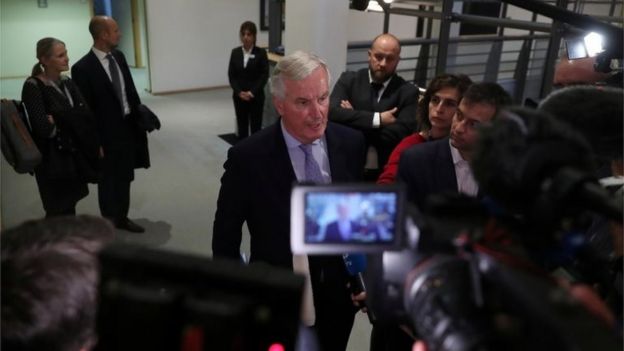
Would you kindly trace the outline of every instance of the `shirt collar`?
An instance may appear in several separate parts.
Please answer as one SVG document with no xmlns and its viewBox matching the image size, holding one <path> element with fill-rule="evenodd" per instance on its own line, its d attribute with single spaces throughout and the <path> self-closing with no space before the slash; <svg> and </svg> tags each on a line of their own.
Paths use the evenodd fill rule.
<svg viewBox="0 0 624 351">
<path fill-rule="evenodd" d="M 241 46 L 244 54 L 251 54 L 255 46 L 253 44 L 248 51 L 246 50 L 245 49 L 243 46 Z"/>
<path fill-rule="evenodd" d="M 299 141 L 288 132 L 285 127 L 283 121 L 283 119 L 280 119 L 280 124 L 284 138 L 287 148 L 291 149 L 292 148 L 298 148 L 298 147 L 303 144 Z M 316 140 L 311 143 L 313 145 L 317 145 L 322 144 L 322 139 L 324 139 L 324 134 L 322 137 Z"/>
<path fill-rule="evenodd" d="M 392 78 L 393 78 L 394 74 L 393 73 L 387 80 L 382 83 L 383 87 L 384 90 L 388 85 Z M 369 83 L 372 83 L 373 81 L 372 76 L 370 70 L 371 69 L 368 69 L 369 81 Z"/>
<path fill-rule="evenodd" d="M 463 159 L 460 153 L 456 148 L 452 146 L 451 141 L 449 138 L 449 145 L 451 152 L 453 163 L 454 165 L 458 165 L 460 163 L 467 162 L 467 161 Z"/>
<path fill-rule="evenodd" d="M 101 61 L 105 60 L 106 56 L 108 53 L 102 51 L 94 47 L 92 47 L 92 49 L 93 53 L 97 56 L 100 61 Z"/>
</svg>

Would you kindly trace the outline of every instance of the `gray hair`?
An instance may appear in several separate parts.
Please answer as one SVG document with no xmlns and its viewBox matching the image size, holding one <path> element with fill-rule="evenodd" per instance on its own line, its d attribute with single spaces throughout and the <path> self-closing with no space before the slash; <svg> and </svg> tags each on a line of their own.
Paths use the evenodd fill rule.
<svg viewBox="0 0 624 351">
<path fill-rule="evenodd" d="M 284 79 L 299 81 L 307 77 L 318 68 L 321 67 L 327 72 L 329 86 L 331 83 L 331 76 L 328 68 L 326 62 L 314 54 L 298 50 L 282 58 L 278 63 L 273 71 L 270 81 L 270 90 L 272 95 L 281 98 L 285 97 Z"/>
</svg>

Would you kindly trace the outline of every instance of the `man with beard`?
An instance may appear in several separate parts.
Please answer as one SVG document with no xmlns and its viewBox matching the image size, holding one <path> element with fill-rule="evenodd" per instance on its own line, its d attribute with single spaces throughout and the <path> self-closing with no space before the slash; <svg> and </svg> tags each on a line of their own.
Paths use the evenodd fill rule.
<svg viewBox="0 0 624 351">
<path fill-rule="evenodd" d="M 405 151 L 400 158 L 397 179 L 407 185 L 407 200 L 424 210 L 427 199 L 430 195 L 445 192 L 462 193 L 472 196 L 477 196 L 479 189 L 469 165 L 478 135 L 479 126 L 492 120 L 501 108 L 512 103 L 508 93 L 496 83 L 478 83 L 470 86 L 466 91 L 456 111 L 452 121 L 450 137 L 417 145 Z"/>
<path fill-rule="evenodd" d="M 273 71 L 270 81 L 273 103 L 280 116 L 278 122 L 241 141 L 229 150 L 222 179 L 213 228 L 212 248 L 214 257 L 239 260 L 243 222 L 247 223 L 250 236 L 250 263 L 260 262 L 297 271 L 309 277 L 304 294 L 302 317 L 304 324 L 314 327 L 322 350 L 346 350 L 356 310 L 347 287 L 348 275 L 341 256 L 293 256 L 290 247 L 290 198 L 293 184 L 297 182 L 331 183 L 358 181 L 362 173 L 365 155 L 364 140 L 360 134 L 348 128 L 327 121 L 330 78 L 326 63 L 316 56 L 302 51 L 296 51 L 280 60 Z"/>
<path fill-rule="evenodd" d="M 391 152 L 401 140 L 416 130 L 416 113 L 418 98 L 418 88 L 396 74 L 396 69 L 400 59 L 401 46 L 399 40 L 391 34 L 382 34 L 375 38 L 368 52 L 369 67 L 355 72 L 344 72 L 337 82 L 331 94 L 329 120 L 363 131 L 368 146 L 373 145 L 377 152 L 377 162 L 379 169 L 385 165 Z"/>
<path fill-rule="evenodd" d="M 132 232 L 144 232 L 144 228 L 128 219 L 130 199 L 130 184 L 134 177 L 134 168 L 146 168 L 150 166 L 146 132 L 136 125 L 139 117 L 138 108 L 141 103 L 127 63 L 123 53 L 115 49 L 122 37 L 115 19 L 104 16 L 94 16 L 90 22 L 89 29 L 94 41 L 92 49 L 72 67 L 72 77 L 80 89 L 88 105 L 96 117 L 98 132 L 103 149 L 100 178 L 98 182 L 98 198 L 101 215 L 114 223 L 115 227 Z"/>
</svg>

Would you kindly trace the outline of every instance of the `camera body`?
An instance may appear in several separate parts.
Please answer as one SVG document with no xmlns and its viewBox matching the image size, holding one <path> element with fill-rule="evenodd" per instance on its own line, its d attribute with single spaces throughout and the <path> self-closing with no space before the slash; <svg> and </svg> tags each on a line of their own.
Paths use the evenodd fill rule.
<svg viewBox="0 0 624 351">
<path fill-rule="evenodd" d="M 480 243 L 493 216 L 480 201 L 461 195 L 441 195 L 432 197 L 424 214 L 405 205 L 402 186 L 361 185 L 299 186 L 294 189 L 291 200 L 291 241 L 293 252 L 299 254 L 367 253 L 365 273 L 368 309 L 376 315 L 376 324 L 410 326 L 417 337 L 425 340 L 429 350 L 521 350 L 530 349 L 591 350 L 595 349 L 608 350 L 621 348 L 621 342 L 574 300 L 545 273 L 538 274 L 530 270 L 520 269 L 495 251 L 483 247 Z M 363 223 L 373 218 L 386 218 L 384 235 L 372 240 L 368 229 L 351 236 L 344 235 L 341 240 L 330 240 L 329 227 L 340 217 L 339 206 L 350 203 L 348 215 L 342 214 L 344 220 Z"/>
</svg>

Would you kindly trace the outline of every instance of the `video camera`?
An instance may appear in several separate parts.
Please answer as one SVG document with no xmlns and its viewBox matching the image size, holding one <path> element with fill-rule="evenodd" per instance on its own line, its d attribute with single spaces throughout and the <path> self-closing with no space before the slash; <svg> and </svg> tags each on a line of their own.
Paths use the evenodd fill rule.
<svg viewBox="0 0 624 351">
<path fill-rule="evenodd" d="M 479 201 L 460 195 L 445 195 L 432 198 L 425 214 L 406 204 L 403 187 L 397 186 L 362 185 L 296 186 L 291 195 L 291 246 L 295 254 L 327 254 L 344 253 L 357 256 L 366 253 L 366 280 L 368 309 L 377 317 L 375 323 L 408 325 L 426 342 L 430 350 L 543 350 L 617 350 L 622 344 L 607 330 L 547 277 L 502 262 L 500 253 L 480 245 L 490 214 Z M 339 240 L 327 240 L 330 226 L 340 218 L 340 206 L 349 207 L 349 219 L 357 230 Z"/>
</svg>

